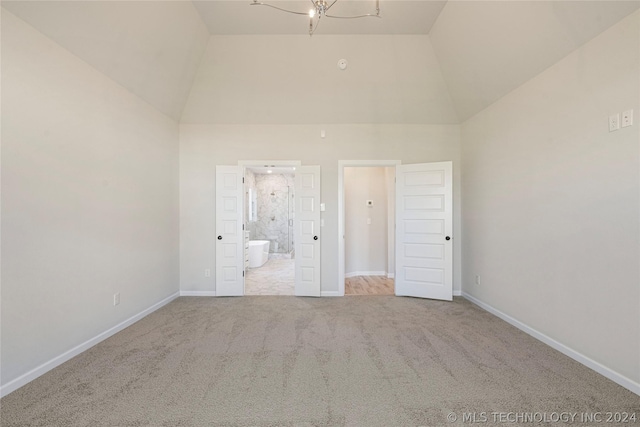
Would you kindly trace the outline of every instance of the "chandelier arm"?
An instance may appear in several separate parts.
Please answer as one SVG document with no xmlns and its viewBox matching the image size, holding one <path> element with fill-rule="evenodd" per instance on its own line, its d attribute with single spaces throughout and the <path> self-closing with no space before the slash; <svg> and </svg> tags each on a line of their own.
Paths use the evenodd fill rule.
<svg viewBox="0 0 640 427">
<path fill-rule="evenodd" d="M 326 9 L 327 11 L 339 0 L 334 0 Z M 310 0 L 312 1 L 314 0 Z"/>
<path fill-rule="evenodd" d="M 314 34 L 319 24 L 320 20 L 319 19 L 316 23 L 316 24 L 314 27 L 311 23 L 309 34 L 310 37 Z"/>
<path fill-rule="evenodd" d="M 340 16 L 326 15 L 324 16 L 328 18 L 343 19 L 354 19 L 358 18 L 371 17 L 380 18 L 382 17 L 378 14 L 364 14 L 366 15 L 352 16 Z"/>
<path fill-rule="evenodd" d="M 249 4 L 252 5 L 260 5 L 269 7 L 282 11 L 293 14 L 308 16 L 310 14 L 301 12 L 293 11 L 285 9 L 275 6 L 265 3 L 255 1 Z"/>
</svg>

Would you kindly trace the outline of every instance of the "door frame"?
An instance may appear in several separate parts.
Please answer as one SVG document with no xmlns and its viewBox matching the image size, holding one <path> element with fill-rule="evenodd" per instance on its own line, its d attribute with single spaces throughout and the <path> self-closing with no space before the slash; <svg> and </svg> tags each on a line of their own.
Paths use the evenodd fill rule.
<svg viewBox="0 0 640 427">
<path fill-rule="evenodd" d="M 338 250 L 338 290 L 335 296 L 345 296 L 345 290 L 345 225 L 344 172 L 345 167 L 393 167 L 395 172 L 395 166 L 403 163 L 399 160 L 339 160 L 338 163 Z M 395 203 L 395 200 L 389 200 L 389 203 Z"/>
</svg>

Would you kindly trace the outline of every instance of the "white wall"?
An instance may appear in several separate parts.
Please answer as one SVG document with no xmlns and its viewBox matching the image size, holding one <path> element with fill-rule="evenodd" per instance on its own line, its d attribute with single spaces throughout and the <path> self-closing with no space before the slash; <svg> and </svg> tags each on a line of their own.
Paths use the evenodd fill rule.
<svg viewBox="0 0 640 427">
<path fill-rule="evenodd" d="M 389 202 L 389 196 L 387 190 L 386 167 L 346 167 L 344 171 L 345 223 L 345 273 L 347 277 L 359 275 L 386 275 L 388 271 L 388 208 L 394 201 Z M 373 207 L 366 206 L 366 200 L 373 200 Z M 366 221 L 370 219 L 370 224 Z"/>
<path fill-rule="evenodd" d="M 640 13 L 637 11 L 462 125 L 463 186 L 464 204 L 463 290 L 469 294 L 635 383 L 640 391 L 640 234 L 639 219 L 640 174 L 639 149 L 640 83 L 639 41 Z M 633 108 L 636 113 L 634 126 L 608 133 L 607 119 L 610 114 Z M 481 285 L 474 284 L 474 275 L 481 275 Z"/>
<path fill-rule="evenodd" d="M 2 386 L 53 358 L 90 339 L 178 291 L 178 127 L 176 123 L 3 9 L 2 20 L 2 278 Z M 112 303 L 114 292 L 121 292 L 121 304 L 115 308 Z"/>
<path fill-rule="evenodd" d="M 182 116 L 181 123 L 238 124 L 313 124 L 390 123 L 423 124 L 456 124 L 458 120 L 428 35 L 399 36 L 353 35 L 331 36 L 250 36 L 211 36 Z M 338 59 L 348 59 L 348 68 L 343 71 L 337 68 Z"/>
<path fill-rule="evenodd" d="M 208 268 L 215 269 L 215 164 L 234 165 L 240 160 L 300 160 L 303 165 L 321 165 L 321 197 L 327 208 L 322 214 L 326 224 L 321 230 L 321 291 L 326 292 L 338 292 L 338 160 L 399 160 L 406 163 L 434 162 L 452 160 L 454 165 L 454 230 L 460 231 L 460 189 L 459 128 L 455 125 L 409 125 L 373 124 L 329 125 L 321 127 L 326 130 L 326 138 L 320 138 L 320 125 L 208 125 L 182 124 L 180 134 L 180 262 L 181 290 L 196 291 L 215 291 L 214 277 L 206 278 L 203 271 Z M 454 242 L 454 290 L 460 290 L 460 246 Z"/>
<path fill-rule="evenodd" d="M 214 291 L 214 278 L 204 278 L 204 269 L 214 269 L 215 164 L 235 165 L 240 160 L 298 160 L 307 165 L 320 165 L 322 169 L 322 200 L 326 203 L 325 226 L 322 230 L 322 292 L 338 292 L 337 190 L 338 160 L 400 160 L 406 163 L 453 160 L 455 178 L 459 178 L 459 128 L 456 115 L 428 36 L 344 36 L 211 36 L 182 117 L 180 137 L 181 289 L 192 291 Z M 454 287 L 460 289 L 460 247 L 456 247 Z M 456 179 L 456 227 L 460 230 L 459 180 Z M 342 58 L 350 61 L 346 71 L 338 70 L 337 61 Z M 327 138 L 320 138 L 320 129 L 326 129 Z"/>
<path fill-rule="evenodd" d="M 388 226 L 387 224 L 388 238 L 387 243 L 388 247 L 387 252 L 388 256 L 387 271 L 389 277 L 395 278 L 395 228 L 396 224 L 395 207 L 396 188 L 395 181 L 395 168 L 387 167 L 385 169 L 386 185 L 388 200 L 393 201 L 387 205 L 387 216 Z M 461 244 L 456 249 L 456 256 L 458 259 L 457 267 L 461 266 L 460 253 Z M 458 279 L 456 290 L 460 292 L 460 282 Z M 460 279 L 460 271 L 456 271 L 455 275 Z M 456 226 L 457 230 L 461 231 L 458 223 Z"/>
</svg>

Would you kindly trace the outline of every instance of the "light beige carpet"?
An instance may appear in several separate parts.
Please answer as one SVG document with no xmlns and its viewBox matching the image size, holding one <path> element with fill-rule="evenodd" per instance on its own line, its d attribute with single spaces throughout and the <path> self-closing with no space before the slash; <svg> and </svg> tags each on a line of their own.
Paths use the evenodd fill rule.
<svg viewBox="0 0 640 427">
<path fill-rule="evenodd" d="M 429 426 L 463 425 L 464 413 L 486 413 L 489 419 L 484 425 L 514 425 L 507 422 L 494 424 L 490 413 L 582 413 L 621 411 L 640 413 L 639 397 L 460 298 L 451 303 L 407 298 L 386 297 L 310 298 L 256 296 L 239 298 L 182 297 L 107 340 L 0 400 L 1 426 Z M 450 423 L 446 416 L 455 413 L 458 421 Z M 561 422 L 543 425 L 565 425 Z"/>
</svg>

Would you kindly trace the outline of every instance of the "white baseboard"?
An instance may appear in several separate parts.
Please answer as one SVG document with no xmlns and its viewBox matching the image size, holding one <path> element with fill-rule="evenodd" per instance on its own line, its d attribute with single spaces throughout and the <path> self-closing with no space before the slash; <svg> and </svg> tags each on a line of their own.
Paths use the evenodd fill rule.
<svg viewBox="0 0 640 427">
<path fill-rule="evenodd" d="M 345 273 L 345 278 L 349 278 L 359 276 L 384 276 L 388 275 L 386 271 L 355 271 L 357 272 Z"/>
<path fill-rule="evenodd" d="M 479 300 L 466 292 L 462 292 L 463 297 L 473 303 L 526 333 L 575 360 L 636 394 L 640 395 L 640 383 L 634 381 L 576 351 L 514 318 Z"/>
<path fill-rule="evenodd" d="M 321 294 L 322 297 L 337 297 L 342 296 L 339 291 L 322 291 Z"/>
<path fill-rule="evenodd" d="M 0 387 L 0 397 L 3 397 L 32 381 L 42 375 L 74 357 L 113 335 L 129 326 L 172 301 L 179 296 L 179 291 L 156 303 L 148 308 L 107 330 L 77 346 L 54 358 L 46 362 L 15 379 L 8 382 Z"/>
<path fill-rule="evenodd" d="M 393 279 L 395 278 L 395 274 L 393 273 L 387 273 L 387 278 Z"/>
<path fill-rule="evenodd" d="M 215 291 L 184 291 L 182 290 L 179 292 L 180 296 L 214 296 L 216 295 Z"/>
<path fill-rule="evenodd" d="M 462 296 L 463 294 L 461 290 L 453 290 L 452 294 L 454 295 L 452 296 Z"/>
</svg>

